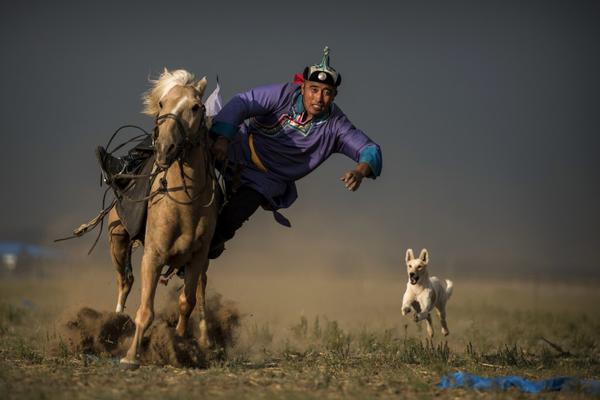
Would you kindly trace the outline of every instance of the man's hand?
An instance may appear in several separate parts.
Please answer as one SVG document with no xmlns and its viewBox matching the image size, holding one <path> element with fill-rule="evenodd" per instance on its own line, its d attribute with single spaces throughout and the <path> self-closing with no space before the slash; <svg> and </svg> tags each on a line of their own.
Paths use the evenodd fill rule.
<svg viewBox="0 0 600 400">
<path fill-rule="evenodd" d="M 345 187 L 350 191 L 355 191 L 359 188 L 364 177 L 369 176 L 371 172 L 370 166 L 366 163 L 359 163 L 354 170 L 347 172 L 339 179 L 344 182 Z"/>
<path fill-rule="evenodd" d="M 355 191 L 359 188 L 361 183 L 364 176 L 362 173 L 356 170 L 346 172 L 340 179 L 344 182 L 345 187 L 350 191 Z"/>
<path fill-rule="evenodd" d="M 220 161 L 224 161 L 227 157 L 228 151 L 229 140 L 223 136 L 219 136 L 215 141 L 213 144 L 212 148 L 212 152 L 216 159 Z"/>
</svg>

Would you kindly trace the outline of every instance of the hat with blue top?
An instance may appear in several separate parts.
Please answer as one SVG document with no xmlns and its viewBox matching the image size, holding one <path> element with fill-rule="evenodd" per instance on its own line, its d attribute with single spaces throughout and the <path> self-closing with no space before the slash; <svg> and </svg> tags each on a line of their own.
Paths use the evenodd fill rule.
<svg viewBox="0 0 600 400">
<path fill-rule="evenodd" d="M 338 87 L 341 83 L 341 75 L 333 68 L 329 64 L 329 48 L 326 46 L 324 49 L 323 57 L 321 63 L 310 66 L 305 68 L 303 74 L 304 79 L 306 80 L 332 85 Z"/>
</svg>

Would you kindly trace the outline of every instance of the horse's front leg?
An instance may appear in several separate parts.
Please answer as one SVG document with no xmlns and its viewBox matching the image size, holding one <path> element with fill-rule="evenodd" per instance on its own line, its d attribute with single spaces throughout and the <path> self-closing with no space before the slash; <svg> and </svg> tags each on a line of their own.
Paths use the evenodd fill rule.
<svg viewBox="0 0 600 400">
<path fill-rule="evenodd" d="M 176 334 L 181 337 L 182 337 L 186 334 L 188 325 L 189 318 L 196 304 L 196 296 L 201 265 L 195 258 L 185 268 L 184 283 L 184 287 L 179 297 L 179 317 L 176 329 Z"/>
<path fill-rule="evenodd" d="M 135 369 L 139 367 L 140 363 L 140 352 L 143 335 L 152 322 L 154 317 L 154 299 L 162 265 L 165 264 L 160 262 L 154 251 L 147 249 L 146 248 L 142 259 L 141 272 L 141 300 L 140 305 L 137 311 L 135 320 L 136 326 L 135 334 L 129 349 L 125 357 L 121 359 L 120 363 L 123 368 L 130 369 Z"/>
<path fill-rule="evenodd" d="M 207 257 L 202 260 L 203 262 L 201 268 L 201 282 L 199 294 L 199 314 L 200 318 L 199 325 L 199 342 L 200 346 L 206 349 L 210 348 L 212 344 L 208 332 L 208 328 L 206 318 L 206 303 L 205 299 L 207 280 L 207 272 L 209 261 Z"/>
</svg>

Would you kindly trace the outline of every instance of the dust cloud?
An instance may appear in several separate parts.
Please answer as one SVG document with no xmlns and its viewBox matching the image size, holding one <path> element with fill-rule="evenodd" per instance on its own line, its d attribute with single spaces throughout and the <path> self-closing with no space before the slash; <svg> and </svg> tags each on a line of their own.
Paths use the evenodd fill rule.
<svg viewBox="0 0 600 400">
<path fill-rule="evenodd" d="M 176 290 L 172 290 L 166 305 L 156 316 L 142 343 L 141 362 L 145 364 L 170 365 L 177 367 L 206 367 L 211 359 L 224 356 L 235 343 L 240 314 L 233 302 L 223 300 L 221 295 L 213 294 L 207 300 L 207 324 L 209 336 L 214 343 L 210 350 L 201 348 L 196 339 L 198 335 L 198 321 L 194 314 L 190 319 L 190 334 L 182 338 L 175 335 L 175 328 L 178 318 Z M 84 353 L 102 356 L 121 357 L 126 353 L 135 331 L 135 324 L 130 316 L 122 313 L 99 311 L 89 307 L 82 307 L 72 316 L 64 316 L 58 326 L 56 338 L 50 349 L 50 353 L 55 355 L 61 352 L 76 354 Z"/>
</svg>

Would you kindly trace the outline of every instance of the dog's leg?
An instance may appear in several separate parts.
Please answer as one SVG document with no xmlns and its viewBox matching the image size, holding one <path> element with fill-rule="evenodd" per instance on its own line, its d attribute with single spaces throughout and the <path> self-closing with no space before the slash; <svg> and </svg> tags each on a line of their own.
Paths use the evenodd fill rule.
<svg viewBox="0 0 600 400">
<path fill-rule="evenodd" d="M 449 332 L 446 319 L 446 314 L 445 307 L 441 308 L 438 308 L 438 313 L 440 318 L 441 328 L 442 333 L 444 336 L 448 336 Z"/>
<path fill-rule="evenodd" d="M 416 300 L 413 300 L 411 304 L 412 309 L 416 311 L 414 312 L 417 314 L 421 312 L 421 307 L 420 303 Z"/>
<path fill-rule="evenodd" d="M 427 332 L 429 337 L 433 339 L 434 333 L 433 327 L 432 323 L 431 314 L 427 314 L 426 320 L 427 324 Z"/>
<path fill-rule="evenodd" d="M 407 290 L 404 295 L 403 297 L 402 308 L 402 315 L 406 315 L 410 313 L 412 309 L 411 305 L 414 301 L 412 293 L 411 293 Z"/>
<path fill-rule="evenodd" d="M 415 322 L 419 322 L 427 319 L 429 314 L 426 312 L 422 312 L 420 313 L 415 313 L 414 317 L 413 317 Z"/>
<path fill-rule="evenodd" d="M 430 291 L 425 298 L 421 297 L 417 299 L 420 309 L 416 313 L 414 317 L 415 322 L 419 322 L 428 318 L 434 306 L 432 296 Z M 417 310 L 416 306 L 414 310 Z"/>
</svg>

